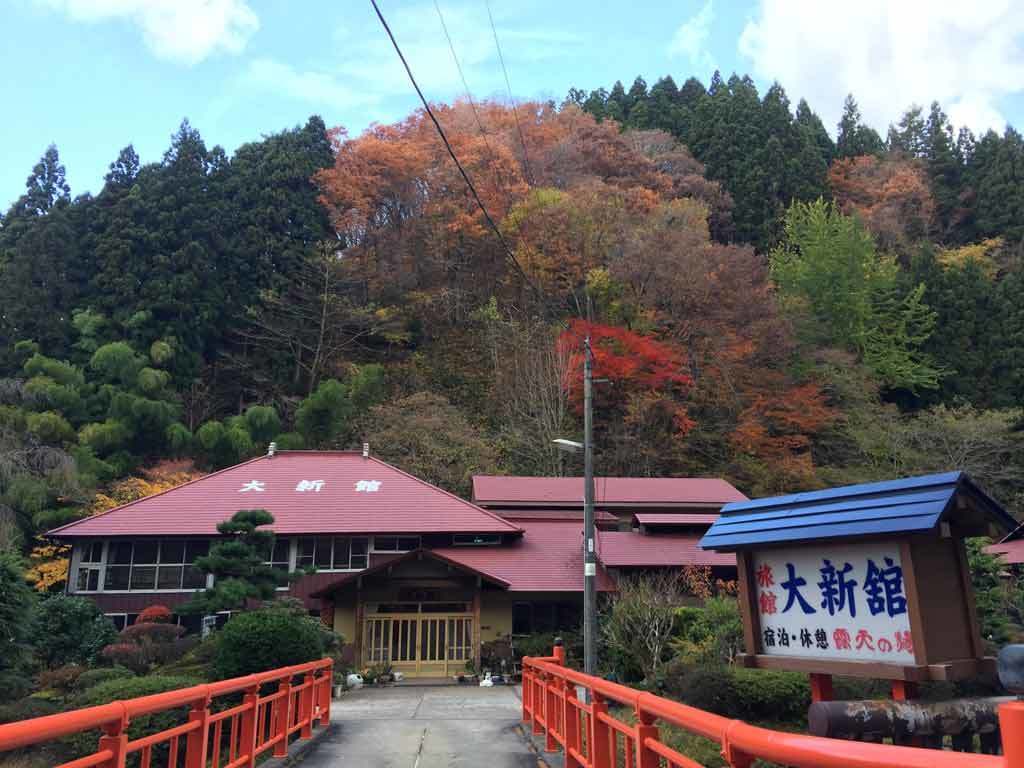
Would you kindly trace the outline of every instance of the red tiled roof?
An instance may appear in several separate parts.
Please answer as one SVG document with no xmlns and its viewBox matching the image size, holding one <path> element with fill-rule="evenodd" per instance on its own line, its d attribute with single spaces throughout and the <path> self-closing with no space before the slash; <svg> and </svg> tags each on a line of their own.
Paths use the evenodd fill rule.
<svg viewBox="0 0 1024 768">
<path fill-rule="evenodd" d="M 583 520 L 584 512 L 581 504 L 580 508 L 558 509 L 541 509 L 533 507 L 510 509 L 497 508 L 490 510 L 508 520 Z M 604 510 L 595 510 L 595 521 L 612 523 L 620 520 L 617 516 Z"/>
<path fill-rule="evenodd" d="M 1017 539 L 1012 541 L 1005 541 L 990 545 L 985 548 L 985 552 L 1000 557 L 1005 564 L 1019 564 L 1024 563 L 1024 539 Z"/>
<path fill-rule="evenodd" d="M 263 456 L 160 493 L 53 530 L 48 535 L 60 538 L 84 536 L 215 535 L 217 523 L 230 517 L 240 509 L 264 508 L 276 518 L 272 528 L 277 534 L 350 533 L 511 533 L 520 531 L 519 526 L 375 458 L 364 458 L 357 452 L 282 451 L 271 457 Z M 324 481 L 318 492 L 308 483 Z M 305 491 L 296 490 L 304 480 L 307 484 Z"/>
<path fill-rule="evenodd" d="M 647 535 L 630 532 L 597 531 L 598 553 L 601 561 L 606 567 L 683 566 L 688 565 L 711 566 L 736 566 L 735 555 L 702 550 L 698 545 L 701 536 L 682 534 Z"/>
<path fill-rule="evenodd" d="M 693 505 L 716 506 L 735 501 L 744 501 L 748 498 L 726 481 L 718 478 L 657 478 L 599 477 L 595 480 L 595 502 L 602 505 L 623 504 L 640 504 L 666 506 Z M 583 504 L 583 478 L 577 477 L 478 476 L 473 476 L 473 500 L 480 505 L 552 504 Z"/>
<path fill-rule="evenodd" d="M 524 536 L 511 544 L 499 547 L 446 547 L 433 550 L 444 557 L 507 582 L 511 591 L 583 591 L 582 525 L 578 522 L 546 521 L 523 522 Z M 598 568 L 597 589 L 604 591 L 614 590 L 614 584 L 603 569 Z"/>
<path fill-rule="evenodd" d="M 639 524 L 650 527 L 671 526 L 710 525 L 718 519 L 719 515 L 714 513 L 704 514 L 678 513 L 637 513 L 632 516 Z"/>
</svg>

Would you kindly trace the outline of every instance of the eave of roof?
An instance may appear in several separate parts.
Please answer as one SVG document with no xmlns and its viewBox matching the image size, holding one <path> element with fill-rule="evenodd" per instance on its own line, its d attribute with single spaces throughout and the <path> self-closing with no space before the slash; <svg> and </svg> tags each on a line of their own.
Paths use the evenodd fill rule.
<svg viewBox="0 0 1024 768">
<path fill-rule="evenodd" d="M 729 504 L 701 541 L 701 547 L 723 551 L 733 551 L 796 541 L 828 540 L 869 536 L 887 536 L 930 531 L 954 513 L 964 518 L 958 521 L 973 535 L 980 535 L 986 526 L 995 525 L 1008 530 L 1017 524 L 1015 520 L 960 471 L 897 480 L 856 485 Z M 957 499 L 962 499 L 971 511 L 970 519 L 958 509 Z"/>
<path fill-rule="evenodd" d="M 683 478 L 597 477 L 595 481 L 595 503 L 603 507 L 622 506 L 634 506 L 671 507 L 696 505 L 716 508 L 727 502 L 745 500 L 747 497 L 722 478 Z M 477 475 L 473 477 L 473 500 L 481 505 L 492 506 L 544 505 L 551 506 L 582 504 L 583 490 L 583 477 L 542 477 Z"/>
<path fill-rule="evenodd" d="M 632 518 L 639 524 L 649 527 L 703 526 L 712 525 L 718 518 L 720 514 L 664 513 L 635 513 Z"/>
<path fill-rule="evenodd" d="M 736 567 L 735 555 L 703 550 L 699 547 L 700 536 L 696 534 L 672 533 L 650 536 L 633 532 L 609 531 L 599 531 L 597 535 L 599 560 L 608 567 L 680 567 L 689 566 Z"/>
<path fill-rule="evenodd" d="M 393 569 L 398 564 L 413 560 L 431 559 L 440 562 L 464 572 L 476 576 L 502 589 L 508 589 L 510 583 L 499 577 L 480 569 L 469 566 L 457 560 L 447 557 L 438 551 L 425 548 L 420 548 L 408 552 L 372 567 L 359 571 L 346 574 L 329 584 L 309 594 L 313 598 L 320 598 L 328 596 L 343 587 L 364 578 Z"/>
</svg>

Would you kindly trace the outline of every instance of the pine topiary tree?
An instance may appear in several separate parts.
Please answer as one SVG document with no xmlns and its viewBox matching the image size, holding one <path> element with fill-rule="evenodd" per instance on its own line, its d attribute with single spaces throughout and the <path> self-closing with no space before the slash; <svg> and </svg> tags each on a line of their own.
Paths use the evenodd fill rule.
<svg viewBox="0 0 1024 768">
<path fill-rule="evenodd" d="M 274 545 L 274 534 L 272 530 L 259 528 L 274 523 L 274 517 L 264 509 L 238 511 L 231 519 L 217 524 L 218 531 L 228 538 L 213 545 L 208 554 L 196 559 L 195 566 L 202 572 L 214 575 L 216 580 L 214 586 L 197 595 L 180 609 L 181 613 L 204 614 L 244 608 L 248 600 L 270 600 L 274 598 L 276 588 L 287 583 L 288 575 L 268 564 Z"/>
</svg>

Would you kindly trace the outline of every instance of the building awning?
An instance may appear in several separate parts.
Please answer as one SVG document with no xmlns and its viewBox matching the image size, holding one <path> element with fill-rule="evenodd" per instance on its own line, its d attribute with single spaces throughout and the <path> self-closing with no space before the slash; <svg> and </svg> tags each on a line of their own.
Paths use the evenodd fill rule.
<svg viewBox="0 0 1024 768">
<path fill-rule="evenodd" d="M 964 472 L 953 472 L 823 490 L 728 504 L 700 542 L 703 548 L 728 552 L 796 541 L 831 540 L 858 537 L 921 533 L 933 530 L 942 522 L 954 522 L 963 536 L 999 535 L 1016 527 L 1015 519 L 977 486 Z"/>
<path fill-rule="evenodd" d="M 314 598 L 328 597 L 335 592 L 358 581 L 379 573 L 387 573 L 396 566 L 404 562 L 419 560 L 432 560 L 443 564 L 473 577 L 478 577 L 483 581 L 501 589 L 508 589 L 509 583 L 503 579 L 485 571 L 467 565 L 447 557 L 433 550 L 421 548 L 416 549 L 367 569 L 346 574 L 310 594 Z"/>
</svg>

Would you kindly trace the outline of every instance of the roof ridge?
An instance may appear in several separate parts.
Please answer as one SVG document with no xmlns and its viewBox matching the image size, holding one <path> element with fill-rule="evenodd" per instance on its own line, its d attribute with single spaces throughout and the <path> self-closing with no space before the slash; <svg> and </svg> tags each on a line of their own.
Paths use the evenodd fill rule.
<svg viewBox="0 0 1024 768">
<path fill-rule="evenodd" d="M 42 536 L 47 537 L 77 525 L 109 514 L 155 498 L 237 468 L 267 458 L 267 455 L 260 455 L 234 465 L 220 469 L 176 486 L 164 490 L 114 507 L 96 514 L 81 518 L 45 532 Z"/>
</svg>

